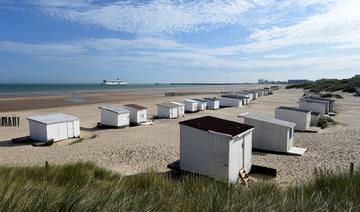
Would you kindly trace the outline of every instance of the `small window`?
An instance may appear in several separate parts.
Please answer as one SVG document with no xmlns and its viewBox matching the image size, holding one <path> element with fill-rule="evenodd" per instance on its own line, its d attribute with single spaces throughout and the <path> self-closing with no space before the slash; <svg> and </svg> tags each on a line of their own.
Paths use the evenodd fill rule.
<svg viewBox="0 0 360 212">
<path fill-rule="evenodd" d="M 289 129 L 289 138 L 290 140 L 293 136 L 293 129 Z"/>
</svg>

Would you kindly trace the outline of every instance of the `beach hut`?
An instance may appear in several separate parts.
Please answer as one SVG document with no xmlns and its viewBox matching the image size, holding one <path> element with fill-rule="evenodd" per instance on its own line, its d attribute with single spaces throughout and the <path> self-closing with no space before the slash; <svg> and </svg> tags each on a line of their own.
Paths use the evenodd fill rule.
<svg viewBox="0 0 360 212">
<path fill-rule="evenodd" d="M 142 123 L 147 122 L 147 108 L 136 104 L 128 104 L 123 107 L 126 109 L 130 112 L 130 123 L 137 124 L 138 124 Z"/>
<path fill-rule="evenodd" d="M 247 105 L 250 104 L 250 103 L 252 99 L 252 94 L 248 93 L 235 93 L 235 95 L 242 97 L 244 97 L 243 105 Z"/>
<path fill-rule="evenodd" d="M 315 99 L 303 98 L 297 103 L 299 104 L 299 108 L 302 109 L 311 111 L 320 113 L 320 116 L 323 116 L 328 114 L 329 112 L 329 102 L 327 101 L 317 100 Z"/>
<path fill-rule="evenodd" d="M 242 107 L 244 99 L 244 97 L 236 96 L 237 95 L 232 95 L 228 94 L 230 95 L 222 95 L 220 98 L 220 106 L 227 107 Z"/>
<path fill-rule="evenodd" d="M 32 140 L 47 142 L 48 141 L 54 141 L 54 142 L 68 139 L 73 138 L 80 137 L 80 122 L 79 118 L 65 114 L 57 113 L 55 114 L 51 114 L 32 116 L 27 118 L 29 122 L 30 136 Z"/>
<path fill-rule="evenodd" d="M 220 105 L 220 99 L 219 99 L 216 97 L 211 97 L 209 98 L 204 98 L 207 102 L 207 108 L 210 109 L 216 110 L 219 109 Z"/>
<path fill-rule="evenodd" d="M 252 100 L 256 100 L 259 96 L 259 92 L 256 90 L 246 90 L 248 91 L 244 91 L 250 93 L 254 96 L 252 96 Z"/>
<path fill-rule="evenodd" d="M 208 116 L 180 122 L 180 169 L 189 172 L 207 176 L 233 183 L 237 181 L 239 175 L 239 171 L 243 169 L 248 173 L 251 168 L 252 146 L 252 132 L 254 128 L 248 125 L 209 116 Z"/>
<path fill-rule="evenodd" d="M 275 152 L 292 154 L 295 155 L 303 155 L 306 149 L 293 146 L 294 136 L 294 127 L 297 125 L 294 123 L 272 118 L 264 116 L 258 116 L 254 114 L 249 113 L 245 113 L 238 116 L 244 118 L 244 123 L 255 127 L 255 130 L 253 132 L 253 148 L 256 149 Z"/>
<path fill-rule="evenodd" d="M 311 119 L 310 126 L 314 126 L 317 127 L 318 125 L 318 121 L 320 117 L 320 113 L 316 112 L 313 112 L 312 110 L 311 115 Z"/>
<path fill-rule="evenodd" d="M 324 101 L 328 101 L 329 103 L 329 113 L 335 113 L 335 100 L 330 98 L 326 98 L 318 96 L 317 96 L 312 95 L 308 97 L 311 99 L 312 99 Z"/>
<path fill-rule="evenodd" d="M 198 103 L 198 109 L 199 111 L 203 111 L 206 110 L 207 106 L 207 101 L 203 99 L 192 99 Z"/>
<path fill-rule="evenodd" d="M 104 106 L 100 106 L 99 109 L 101 109 L 101 125 L 108 126 L 116 127 L 120 128 L 121 127 L 125 127 L 129 126 L 130 122 L 130 112 L 126 109 L 124 107 L 112 105 L 108 105 Z"/>
<path fill-rule="evenodd" d="M 179 106 L 178 104 L 170 103 L 164 103 L 160 104 L 157 104 L 157 117 L 160 118 L 178 118 L 179 116 L 178 111 Z"/>
<path fill-rule="evenodd" d="M 170 103 L 178 105 L 178 116 L 180 117 L 184 117 L 185 113 L 185 105 L 182 103 L 176 102 L 172 102 Z"/>
<path fill-rule="evenodd" d="M 356 96 L 359 96 L 360 94 L 360 87 L 354 87 L 354 91 Z"/>
<path fill-rule="evenodd" d="M 267 89 L 262 89 L 263 93 L 263 96 L 268 96 L 269 94 L 269 90 Z"/>
<path fill-rule="evenodd" d="M 305 131 L 309 130 L 311 121 L 311 111 L 292 107 L 286 107 L 282 106 L 275 109 L 275 118 L 277 119 L 295 123 L 296 125 L 294 129 L 300 131 Z"/>
<path fill-rule="evenodd" d="M 188 112 L 194 112 L 198 111 L 198 102 L 194 100 L 189 99 L 185 99 L 187 100 L 184 100 L 185 107 L 185 111 Z"/>
<path fill-rule="evenodd" d="M 264 91 L 260 89 L 256 90 L 257 93 L 258 94 L 258 98 L 264 96 Z"/>
<path fill-rule="evenodd" d="M 270 87 L 266 87 L 263 89 L 269 91 L 267 93 L 268 95 L 272 95 L 273 93 L 273 89 L 269 86 Z"/>
<path fill-rule="evenodd" d="M 279 86 L 277 85 L 270 85 L 269 87 L 273 90 L 279 90 Z"/>
<path fill-rule="evenodd" d="M 250 102 L 251 102 L 253 98 L 253 94 L 252 93 L 242 92 L 238 92 L 234 95 L 242 96 L 240 97 L 245 97 L 246 99 L 245 105 L 246 104 L 250 104 Z"/>
</svg>

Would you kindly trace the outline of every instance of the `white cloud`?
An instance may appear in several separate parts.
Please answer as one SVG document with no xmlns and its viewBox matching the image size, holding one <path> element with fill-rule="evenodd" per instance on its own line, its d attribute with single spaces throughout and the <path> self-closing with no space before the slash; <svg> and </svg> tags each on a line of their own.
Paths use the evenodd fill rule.
<svg viewBox="0 0 360 212">
<path fill-rule="evenodd" d="M 70 8 L 66 8 L 54 5 L 50 5 L 44 4 L 43 11 L 51 16 L 62 19 L 67 21 L 71 21 L 89 25 L 99 26 L 116 31 L 123 31 L 139 35 L 169 35 L 181 32 L 190 32 L 198 30 L 204 30 L 221 25 L 226 25 L 231 24 L 237 21 L 245 11 L 249 10 L 254 4 L 248 0 L 215 0 L 193 1 L 169 0 L 155 0 L 144 3 L 135 3 L 128 1 L 119 1 L 115 3 L 102 5 L 88 3 L 88 7 Z"/>
<path fill-rule="evenodd" d="M 44 44 L 29 44 L 25 43 L 9 42 L 0 42 L 0 51 L 2 50 L 3 51 L 16 53 L 25 55 L 36 56 L 42 56 L 47 55 L 52 56 L 67 55 L 77 55 L 83 53 L 85 50 L 82 46 L 69 44 L 46 43 Z"/>
<path fill-rule="evenodd" d="M 337 45 L 340 44 L 357 42 L 360 38 L 360 1 L 356 0 L 341 0 L 331 6 L 331 8 L 325 13 L 309 17 L 305 20 L 293 25 L 285 27 L 278 27 L 276 26 L 269 29 L 257 30 L 248 37 L 253 41 L 249 44 L 238 46 L 237 50 L 241 49 L 247 52 L 261 52 L 294 45 L 321 44 L 333 44 Z"/>
<path fill-rule="evenodd" d="M 87 25 L 98 26 L 115 31 L 128 32 L 139 36 L 166 36 L 186 32 L 192 32 L 202 30 L 209 30 L 218 27 L 231 25 L 248 29 L 264 28 L 281 23 L 293 23 L 304 19 L 309 15 L 305 11 L 308 6 L 313 10 L 323 10 L 333 5 L 336 0 L 304 0 L 300 1 L 296 0 L 279 1 L 273 0 L 197 0 L 193 1 L 175 0 L 164 0 L 132 1 L 126 0 L 109 2 L 93 0 L 26 0 L 22 1 L 0 0 L 0 4 L 14 5 L 19 7 L 33 6 L 50 16 L 67 21 L 79 23 Z M 251 39 L 256 39 L 256 35 L 263 32 L 258 30 Z"/>
<path fill-rule="evenodd" d="M 91 39 L 70 43 L 65 43 L 31 44 L 8 42 L 0 42 L 0 51 L 6 51 L 24 55 L 35 61 L 41 61 L 41 63 L 62 64 L 70 63 L 70 64 L 83 67 L 102 69 L 113 69 L 116 67 L 131 66 L 129 69 L 137 69 L 134 67 L 143 67 L 145 71 L 163 70 L 172 71 L 180 69 L 195 71 L 205 71 L 208 73 L 225 73 L 253 71 L 285 70 L 323 71 L 329 72 L 334 71 L 353 70 L 360 66 L 360 54 L 330 54 L 319 56 L 297 56 L 286 54 L 269 54 L 259 59 L 235 57 L 224 57 L 216 54 L 216 49 L 212 50 L 207 48 L 201 49 L 189 46 L 169 40 L 153 39 L 124 40 L 116 39 Z M 167 43 L 174 46 L 169 49 Z"/>
</svg>

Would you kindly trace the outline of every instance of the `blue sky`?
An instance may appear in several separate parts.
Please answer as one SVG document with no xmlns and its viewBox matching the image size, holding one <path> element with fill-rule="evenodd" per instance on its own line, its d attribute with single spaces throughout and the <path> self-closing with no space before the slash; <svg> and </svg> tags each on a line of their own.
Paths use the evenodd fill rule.
<svg viewBox="0 0 360 212">
<path fill-rule="evenodd" d="M 120 78 L 132 83 L 169 82 L 244 82 L 255 82 L 260 78 L 272 80 L 333 78 L 348 78 L 360 72 L 360 0 L 354 0 L 166 0 L 117 1 L 103 0 L 0 0 L 0 83 L 75 82 L 98 82 L 104 79 Z"/>
</svg>

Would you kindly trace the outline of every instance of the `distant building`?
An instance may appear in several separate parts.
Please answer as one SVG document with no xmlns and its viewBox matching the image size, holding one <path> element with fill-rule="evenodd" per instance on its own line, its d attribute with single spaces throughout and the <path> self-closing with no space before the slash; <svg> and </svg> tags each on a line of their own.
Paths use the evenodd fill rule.
<svg viewBox="0 0 360 212">
<path fill-rule="evenodd" d="M 297 79 L 293 80 L 288 80 L 288 84 L 303 84 L 311 81 L 304 79 L 303 79 Z"/>
<path fill-rule="evenodd" d="M 265 80 L 263 79 L 259 79 L 258 82 L 258 84 L 264 84 L 265 82 Z"/>
</svg>

